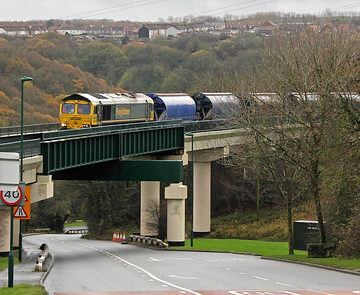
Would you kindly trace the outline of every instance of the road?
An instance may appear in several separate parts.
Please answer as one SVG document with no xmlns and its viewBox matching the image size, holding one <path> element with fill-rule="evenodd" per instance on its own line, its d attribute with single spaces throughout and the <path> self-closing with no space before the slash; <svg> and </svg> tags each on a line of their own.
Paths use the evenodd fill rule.
<svg viewBox="0 0 360 295">
<path fill-rule="evenodd" d="M 66 235 L 46 235 L 26 236 L 25 243 L 37 244 L 47 243 L 55 258 L 54 266 L 45 282 L 46 290 L 51 294 L 61 295 L 68 294 L 149 294 L 183 294 L 208 295 L 212 294 L 243 295 L 274 295 L 335 294 L 360 294 L 360 276 L 353 275 L 301 265 L 260 259 L 260 257 L 243 255 L 216 253 L 169 251 L 160 251 L 107 241 L 93 241 L 80 239 L 80 235 Z"/>
</svg>

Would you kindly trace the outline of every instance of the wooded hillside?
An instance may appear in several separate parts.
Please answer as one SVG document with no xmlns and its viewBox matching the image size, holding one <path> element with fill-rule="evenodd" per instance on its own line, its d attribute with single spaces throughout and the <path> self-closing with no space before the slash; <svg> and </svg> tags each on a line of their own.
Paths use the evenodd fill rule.
<svg viewBox="0 0 360 295">
<path fill-rule="evenodd" d="M 33 83 L 25 83 L 25 124 L 57 122 L 59 100 L 65 95 L 75 92 L 119 92 L 125 90 L 132 92 L 190 92 L 199 91 L 196 81 L 199 77 L 212 73 L 221 72 L 228 68 L 235 69 L 241 72 L 253 67 L 259 56 L 259 49 L 263 46 L 263 41 L 255 35 L 242 35 L 224 40 L 214 36 L 204 35 L 189 36 L 177 39 L 156 39 L 146 43 L 135 42 L 125 45 L 111 43 L 106 41 L 73 40 L 68 36 L 64 36 L 53 33 L 47 33 L 36 37 L 27 39 L 0 39 L 0 126 L 19 125 L 20 87 L 20 78 L 25 75 L 33 77 Z"/>
</svg>

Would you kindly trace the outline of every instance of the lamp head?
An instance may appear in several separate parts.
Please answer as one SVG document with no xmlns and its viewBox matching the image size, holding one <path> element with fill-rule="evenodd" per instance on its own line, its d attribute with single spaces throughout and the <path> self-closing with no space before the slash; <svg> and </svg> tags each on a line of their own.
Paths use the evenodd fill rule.
<svg viewBox="0 0 360 295">
<path fill-rule="evenodd" d="M 30 77 L 24 76 L 26 77 L 21 78 L 21 81 L 25 82 L 26 81 L 30 81 L 34 80 Z"/>
</svg>

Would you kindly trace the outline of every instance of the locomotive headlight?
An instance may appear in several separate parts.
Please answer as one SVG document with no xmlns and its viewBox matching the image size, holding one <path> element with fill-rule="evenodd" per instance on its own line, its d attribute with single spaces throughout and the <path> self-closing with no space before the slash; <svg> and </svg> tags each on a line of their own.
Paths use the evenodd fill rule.
<svg viewBox="0 0 360 295">
<path fill-rule="evenodd" d="M 65 123 L 61 123 L 61 127 L 66 127 L 68 125 Z"/>
<path fill-rule="evenodd" d="M 86 128 L 90 126 L 88 124 L 84 124 L 83 127 Z"/>
</svg>

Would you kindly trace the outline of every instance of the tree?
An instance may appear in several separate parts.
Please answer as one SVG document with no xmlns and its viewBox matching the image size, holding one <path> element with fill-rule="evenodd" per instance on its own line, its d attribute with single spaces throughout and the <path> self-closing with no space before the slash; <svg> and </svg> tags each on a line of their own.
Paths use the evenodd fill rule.
<svg viewBox="0 0 360 295">
<path fill-rule="evenodd" d="M 290 189 L 304 187 L 303 194 L 312 198 L 315 205 L 320 232 L 320 239 L 323 244 L 327 241 L 324 224 L 323 204 L 329 196 L 323 188 L 326 172 L 329 166 L 329 154 L 340 150 L 345 154 L 353 142 L 357 142 L 357 138 L 346 127 L 349 121 L 344 105 L 352 103 L 349 94 L 357 92 L 357 87 L 348 77 L 356 77 L 359 63 L 359 42 L 354 42 L 352 37 L 339 34 L 319 34 L 309 31 L 295 35 L 277 36 L 267 42 L 260 65 L 252 77 L 241 75 L 237 73 L 225 74 L 208 79 L 207 84 L 214 84 L 209 88 L 221 90 L 231 89 L 242 98 L 239 109 L 233 114 L 235 118 L 233 122 L 242 128 L 247 127 L 252 135 L 251 139 L 259 144 L 263 151 L 273 153 L 278 162 L 268 162 L 275 157 L 259 157 L 264 159 L 270 173 L 278 184 L 278 190 L 286 199 Z M 268 95 L 258 95 L 259 92 L 268 92 Z M 250 105 L 257 105 L 253 109 Z M 297 194 L 295 189 L 293 196 Z M 294 183 L 288 182 L 292 179 Z"/>
<path fill-rule="evenodd" d="M 122 75 L 126 70 L 129 64 L 128 58 L 127 57 L 122 50 L 114 45 L 108 43 L 94 42 L 95 43 L 90 43 L 80 48 L 78 52 L 79 64 L 81 68 L 95 75 L 95 76 L 103 78 L 110 82 L 114 85 L 119 81 Z"/>
</svg>

